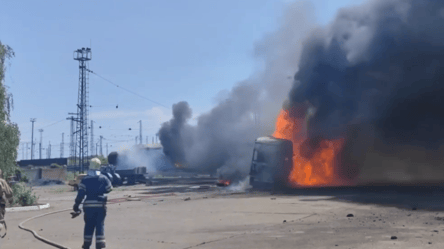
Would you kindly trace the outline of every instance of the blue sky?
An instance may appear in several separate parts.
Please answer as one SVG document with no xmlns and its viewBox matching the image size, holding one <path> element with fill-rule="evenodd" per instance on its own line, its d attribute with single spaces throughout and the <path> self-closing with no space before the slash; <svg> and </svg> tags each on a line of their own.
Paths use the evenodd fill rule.
<svg viewBox="0 0 444 249">
<path fill-rule="evenodd" d="M 63 1 L 3 0 L 0 12 L 0 41 L 11 46 L 16 54 L 6 75 L 6 83 L 14 97 L 15 108 L 11 119 L 20 126 L 22 143 L 31 141 L 31 118 L 36 118 L 34 137 L 39 142 L 38 129 L 43 128 L 43 148 L 52 143 L 51 157 L 60 157 L 61 133 L 65 133 L 65 147 L 64 156 L 68 155 L 69 129 L 68 112 L 76 112 L 78 89 L 78 62 L 72 59 L 73 50 L 83 47 L 89 47 L 91 42 L 93 58 L 89 65 L 90 69 L 113 82 L 169 107 L 173 104 L 183 100 L 188 101 L 193 110 L 194 117 L 211 109 L 215 104 L 215 97 L 221 90 L 228 90 L 238 82 L 247 78 L 255 70 L 254 44 L 267 34 L 276 30 L 285 6 L 294 1 L 282 0 L 234 0 L 220 1 L 200 0 L 140 1 L 133 0 Z M 139 120 L 143 121 L 143 140 L 150 139 L 157 132 L 161 124 L 171 117 L 171 110 L 121 90 L 94 75 L 90 75 L 90 118 L 95 121 L 94 133 L 96 143 L 100 135 L 104 136 L 103 144 L 105 153 L 105 143 L 109 143 L 109 152 L 133 144 L 139 132 Z M 324 25 L 333 19 L 338 8 L 363 1 L 343 0 L 312 0 L 318 23 Z M 23 159 L 21 143 L 18 159 Z"/>
</svg>

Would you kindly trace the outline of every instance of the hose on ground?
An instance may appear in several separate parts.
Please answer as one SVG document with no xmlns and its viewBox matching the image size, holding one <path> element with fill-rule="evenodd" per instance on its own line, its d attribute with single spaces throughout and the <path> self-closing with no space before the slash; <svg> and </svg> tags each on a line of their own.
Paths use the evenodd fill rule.
<svg viewBox="0 0 444 249">
<path fill-rule="evenodd" d="M 24 221 L 19 224 L 19 228 L 32 233 L 36 239 L 37 239 L 45 243 L 60 249 L 70 249 L 70 248 L 57 243 L 47 239 L 39 235 L 33 230 L 30 229 L 23 226 L 23 224 L 31 220 L 45 216 L 57 213 L 69 211 L 72 211 L 72 209 L 65 209 L 57 211 L 47 213 L 40 215 L 32 217 Z"/>
</svg>

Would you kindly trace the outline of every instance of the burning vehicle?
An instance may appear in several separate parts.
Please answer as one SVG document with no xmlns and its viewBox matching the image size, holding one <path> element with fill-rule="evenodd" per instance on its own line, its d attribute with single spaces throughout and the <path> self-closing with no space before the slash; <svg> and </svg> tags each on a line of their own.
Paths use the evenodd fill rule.
<svg viewBox="0 0 444 249">
<path fill-rule="evenodd" d="M 264 188 L 268 189 L 273 188 L 278 188 L 287 186 L 288 178 L 293 165 L 293 145 L 290 140 L 275 138 L 270 136 L 268 137 L 261 137 L 256 139 L 254 147 L 250 171 L 250 185 L 254 188 Z"/>
</svg>

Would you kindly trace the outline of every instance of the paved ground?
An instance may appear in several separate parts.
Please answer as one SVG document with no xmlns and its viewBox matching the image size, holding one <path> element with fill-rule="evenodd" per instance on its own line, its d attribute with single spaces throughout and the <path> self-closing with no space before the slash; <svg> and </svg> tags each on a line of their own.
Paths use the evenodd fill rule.
<svg viewBox="0 0 444 249">
<path fill-rule="evenodd" d="M 111 194 L 106 223 L 106 237 L 108 248 L 172 248 L 176 249 L 195 248 L 201 249 L 244 248 L 444 248 L 444 239 L 441 235 L 444 231 L 444 194 L 439 193 L 431 194 L 427 192 L 413 193 L 379 192 L 375 193 L 349 192 L 333 192 L 329 195 L 310 192 L 307 194 L 303 192 L 282 195 L 259 192 L 231 192 L 224 188 L 217 188 L 211 185 L 179 182 L 164 186 L 150 187 L 142 185 L 116 188 Z M 7 237 L 1 241 L 1 248 L 53 248 L 35 239 L 32 234 L 19 229 L 18 224 L 28 218 L 41 214 L 72 207 L 75 193 L 67 186 L 36 187 L 42 203 L 49 202 L 52 207 L 47 210 L 9 213 L 6 217 L 9 228 Z M 71 248 L 80 248 L 82 241 L 83 217 L 72 220 L 68 212 L 43 217 L 29 222 L 25 226 L 35 230 L 42 236 Z M 140 201 L 125 201 L 128 195 L 141 197 Z M 354 217 L 347 217 L 350 213 Z"/>
</svg>

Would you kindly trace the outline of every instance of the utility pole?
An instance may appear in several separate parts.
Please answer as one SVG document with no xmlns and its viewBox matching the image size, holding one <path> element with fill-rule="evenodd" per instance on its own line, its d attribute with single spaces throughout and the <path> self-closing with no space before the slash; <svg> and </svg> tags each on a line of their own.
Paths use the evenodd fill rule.
<svg viewBox="0 0 444 249">
<path fill-rule="evenodd" d="M 64 154 L 64 133 L 62 133 L 62 141 L 60 145 L 60 158 L 63 158 Z"/>
<path fill-rule="evenodd" d="M 108 143 L 106 143 L 106 156 L 109 155 L 108 150 Z"/>
<path fill-rule="evenodd" d="M 139 123 L 140 123 L 139 134 L 139 141 L 141 145 L 142 143 L 142 120 L 140 120 Z"/>
<path fill-rule="evenodd" d="M 92 72 L 88 68 L 88 62 L 92 59 L 91 48 L 83 48 L 74 51 L 74 60 L 79 61 L 79 87 L 77 109 L 77 118 L 75 121 L 77 122 L 76 137 L 76 146 L 79 150 L 79 164 L 80 172 L 83 173 L 88 164 L 87 157 L 88 159 L 88 92 L 88 72 Z"/>
<path fill-rule="evenodd" d="M 135 139 L 135 143 L 137 146 L 138 142 L 138 136 L 136 136 Z"/>
<path fill-rule="evenodd" d="M 39 149 L 39 159 L 42 159 L 42 134 L 44 130 L 42 129 L 37 130 L 40 132 L 40 136 Z"/>
<path fill-rule="evenodd" d="M 96 153 L 96 157 L 98 154 L 98 143 L 95 143 Z"/>
<path fill-rule="evenodd" d="M 51 157 L 51 145 L 49 141 L 48 154 L 48 159 L 52 158 Z"/>
<path fill-rule="evenodd" d="M 22 160 L 26 159 L 24 157 L 25 153 L 24 155 L 25 152 L 24 151 L 25 146 L 24 148 L 25 144 L 26 143 L 22 143 Z"/>
<path fill-rule="evenodd" d="M 28 141 L 26 144 L 26 149 L 25 147 L 26 153 L 26 157 L 24 158 L 28 159 L 28 148 L 29 150 Z"/>
<path fill-rule="evenodd" d="M 100 155 L 103 156 L 102 143 L 103 136 L 100 136 Z"/>
<path fill-rule="evenodd" d="M 95 121 L 91 120 L 91 127 L 90 125 L 91 131 L 91 136 L 90 140 L 91 146 L 90 151 L 91 149 L 90 153 L 91 157 L 93 156 L 94 152 L 94 128 L 93 126 L 94 122 Z"/>
<path fill-rule="evenodd" d="M 32 123 L 32 132 L 31 147 L 31 161 L 33 158 L 33 146 L 34 142 L 33 138 L 34 126 L 34 122 L 36 122 L 36 118 L 31 118 L 30 120 Z"/>
</svg>

